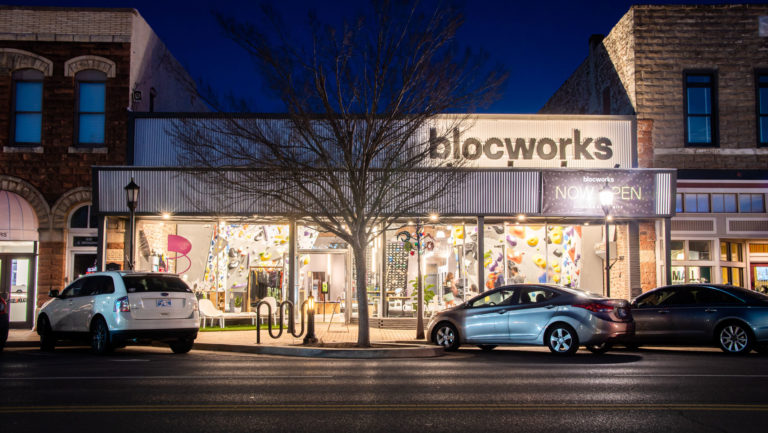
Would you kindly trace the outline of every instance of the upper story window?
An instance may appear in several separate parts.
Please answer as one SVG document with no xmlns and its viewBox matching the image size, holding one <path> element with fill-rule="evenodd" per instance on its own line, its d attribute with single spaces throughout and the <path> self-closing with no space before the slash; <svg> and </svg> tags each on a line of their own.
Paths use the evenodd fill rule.
<svg viewBox="0 0 768 433">
<path fill-rule="evenodd" d="M 687 146 L 717 146 L 716 97 L 715 74 L 710 72 L 684 72 L 685 137 Z"/>
<path fill-rule="evenodd" d="M 734 213 L 738 212 L 737 207 L 736 193 L 712 193 L 711 196 L 711 205 L 713 213 Z"/>
<path fill-rule="evenodd" d="M 758 146 L 768 146 L 768 72 L 756 73 L 756 93 L 758 140 Z"/>
<path fill-rule="evenodd" d="M 13 112 L 12 131 L 13 144 L 17 146 L 36 146 L 41 144 L 43 90 L 43 73 L 33 69 L 16 70 L 12 75 L 13 83 Z"/>
<path fill-rule="evenodd" d="M 745 213 L 763 213 L 765 210 L 764 202 L 764 198 L 763 194 L 739 194 L 739 211 Z"/>
<path fill-rule="evenodd" d="M 77 128 L 76 132 L 77 144 L 81 146 L 102 147 L 105 142 L 105 117 L 106 95 L 106 74 L 100 71 L 92 70 L 79 71 L 75 76 L 77 87 Z"/>
<path fill-rule="evenodd" d="M 75 210 L 71 215 L 69 227 L 73 229 L 93 229 L 98 228 L 98 223 L 95 212 L 92 212 L 92 206 L 88 205 L 84 205 Z"/>
<path fill-rule="evenodd" d="M 684 212 L 697 213 L 706 213 L 710 212 L 709 199 L 709 195 L 705 193 L 684 193 Z"/>
</svg>

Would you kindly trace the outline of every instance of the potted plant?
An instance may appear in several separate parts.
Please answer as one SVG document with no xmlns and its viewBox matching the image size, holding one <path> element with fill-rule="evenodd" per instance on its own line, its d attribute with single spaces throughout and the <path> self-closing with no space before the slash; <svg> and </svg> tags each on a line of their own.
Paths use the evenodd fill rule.
<svg viewBox="0 0 768 433">
<path fill-rule="evenodd" d="M 431 301 L 435 296 L 435 292 L 430 289 L 434 288 L 434 284 L 426 284 L 426 275 L 422 278 L 425 280 L 423 285 L 424 295 L 423 293 L 424 311 L 429 315 L 428 306 Z M 409 281 L 413 288 L 412 297 L 413 301 L 418 302 L 418 279 L 413 279 Z"/>
<path fill-rule="evenodd" d="M 234 312 L 236 313 L 240 313 L 241 311 L 242 301 L 242 297 L 240 296 L 236 296 L 234 300 Z"/>
</svg>

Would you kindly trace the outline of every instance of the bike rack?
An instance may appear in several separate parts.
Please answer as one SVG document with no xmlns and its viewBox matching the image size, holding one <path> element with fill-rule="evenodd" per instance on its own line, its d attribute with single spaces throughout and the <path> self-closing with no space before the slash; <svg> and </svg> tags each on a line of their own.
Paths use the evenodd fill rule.
<svg viewBox="0 0 768 433">
<path fill-rule="evenodd" d="M 297 334 L 295 330 L 294 303 L 286 299 L 277 306 L 279 317 L 279 330 L 275 336 L 272 329 L 272 314 L 271 305 L 264 301 L 260 301 L 256 304 L 257 338 L 257 344 L 260 344 L 260 332 L 261 328 L 260 321 L 261 316 L 260 313 L 262 305 L 266 305 L 268 310 L 268 333 L 271 338 L 276 339 L 281 337 L 284 330 L 284 313 L 287 306 L 288 308 L 288 326 L 287 330 L 289 334 L 297 338 L 304 334 L 305 330 L 305 316 L 308 316 L 307 305 L 309 301 L 305 300 L 301 305 L 300 309 L 301 321 L 301 329 Z"/>
</svg>

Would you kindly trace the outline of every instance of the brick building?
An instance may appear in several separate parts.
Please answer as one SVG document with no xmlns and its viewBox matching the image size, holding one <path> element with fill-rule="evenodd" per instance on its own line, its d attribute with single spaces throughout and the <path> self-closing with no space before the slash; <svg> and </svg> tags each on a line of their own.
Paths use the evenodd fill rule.
<svg viewBox="0 0 768 433">
<path fill-rule="evenodd" d="M 541 109 L 541 113 L 576 114 L 613 114 L 636 115 L 639 167 L 678 168 L 676 216 L 667 224 L 640 222 L 637 226 L 639 237 L 636 246 L 631 235 L 633 224 L 622 226 L 618 236 L 629 235 L 629 247 L 640 249 L 640 268 L 644 290 L 654 271 L 658 283 L 700 282 L 724 282 L 760 290 L 768 289 L 768 221 L 765 202 L 768 191 L 768 29 L 768 4 L 744 5 L 635 5 L 623 16 L 607 36 L 593 35 L 589 41 L 589 52 L 585 60 Z"/>
<path fill-rule="evenodd" d="M 2 6 L 0 12 L 0 205 L 0 292 L 11 292 L 12 327 L 32 327 L 34 304 L 40 305 L 51 288 L 61 288 L 63 283 L 83 273 L 94 264 L 98 241 L 97 219 L 91 213 L 91 166 L 122 165 L 127 161 L 127 138 L 129 111 L 200 111 L 206 108 L 196 95 L 191 80 L 137 11 L 133 9 L 22 7 Z"/>
</svg>

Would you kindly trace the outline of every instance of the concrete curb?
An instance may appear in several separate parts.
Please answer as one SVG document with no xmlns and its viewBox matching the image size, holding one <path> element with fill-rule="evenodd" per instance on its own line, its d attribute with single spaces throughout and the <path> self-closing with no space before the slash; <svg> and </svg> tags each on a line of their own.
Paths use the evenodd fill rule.
<svg viewBox="0 0 768 433">
<path fill-rule="evenodd" d="M 195 343 L 193 350 L 245 353 L 283 356 L 329 358 L 362 359 L 393 358 L 423 358 L 444 356 L 444 348 L 438 346 L 396 343 L 372 343 L 398 347 L 376 348 L 367 349 L 353 348 L 335 348 L 292 346 L 268 346 L 204 343 Z M 7 341 L 5 347 L 12 348 L 39 348 L 39 341 L 25 340 L 16 340 L 14 341 Z M 85 344 L 64 342 L 61 346 L 81 346 Z"/>
<path fill-rule="evenodd" d="M 393 358 L 416 358 L 437 357 L 445 355 L 444 349 L 439 346 L 413 345 L 400 344 L 401 347 L 375 348 L 366 349 L 356 348 L 343 349 L 339 348 L 307 347 L 293 346 L 258 346 L 234 345 L 203 343 L 196 343 L 192 350 L 202 350 L 259 354 L 301 357 L 358 359 Z M 386 343 L 390 346 L 395 344 Z"/>
</svg>

